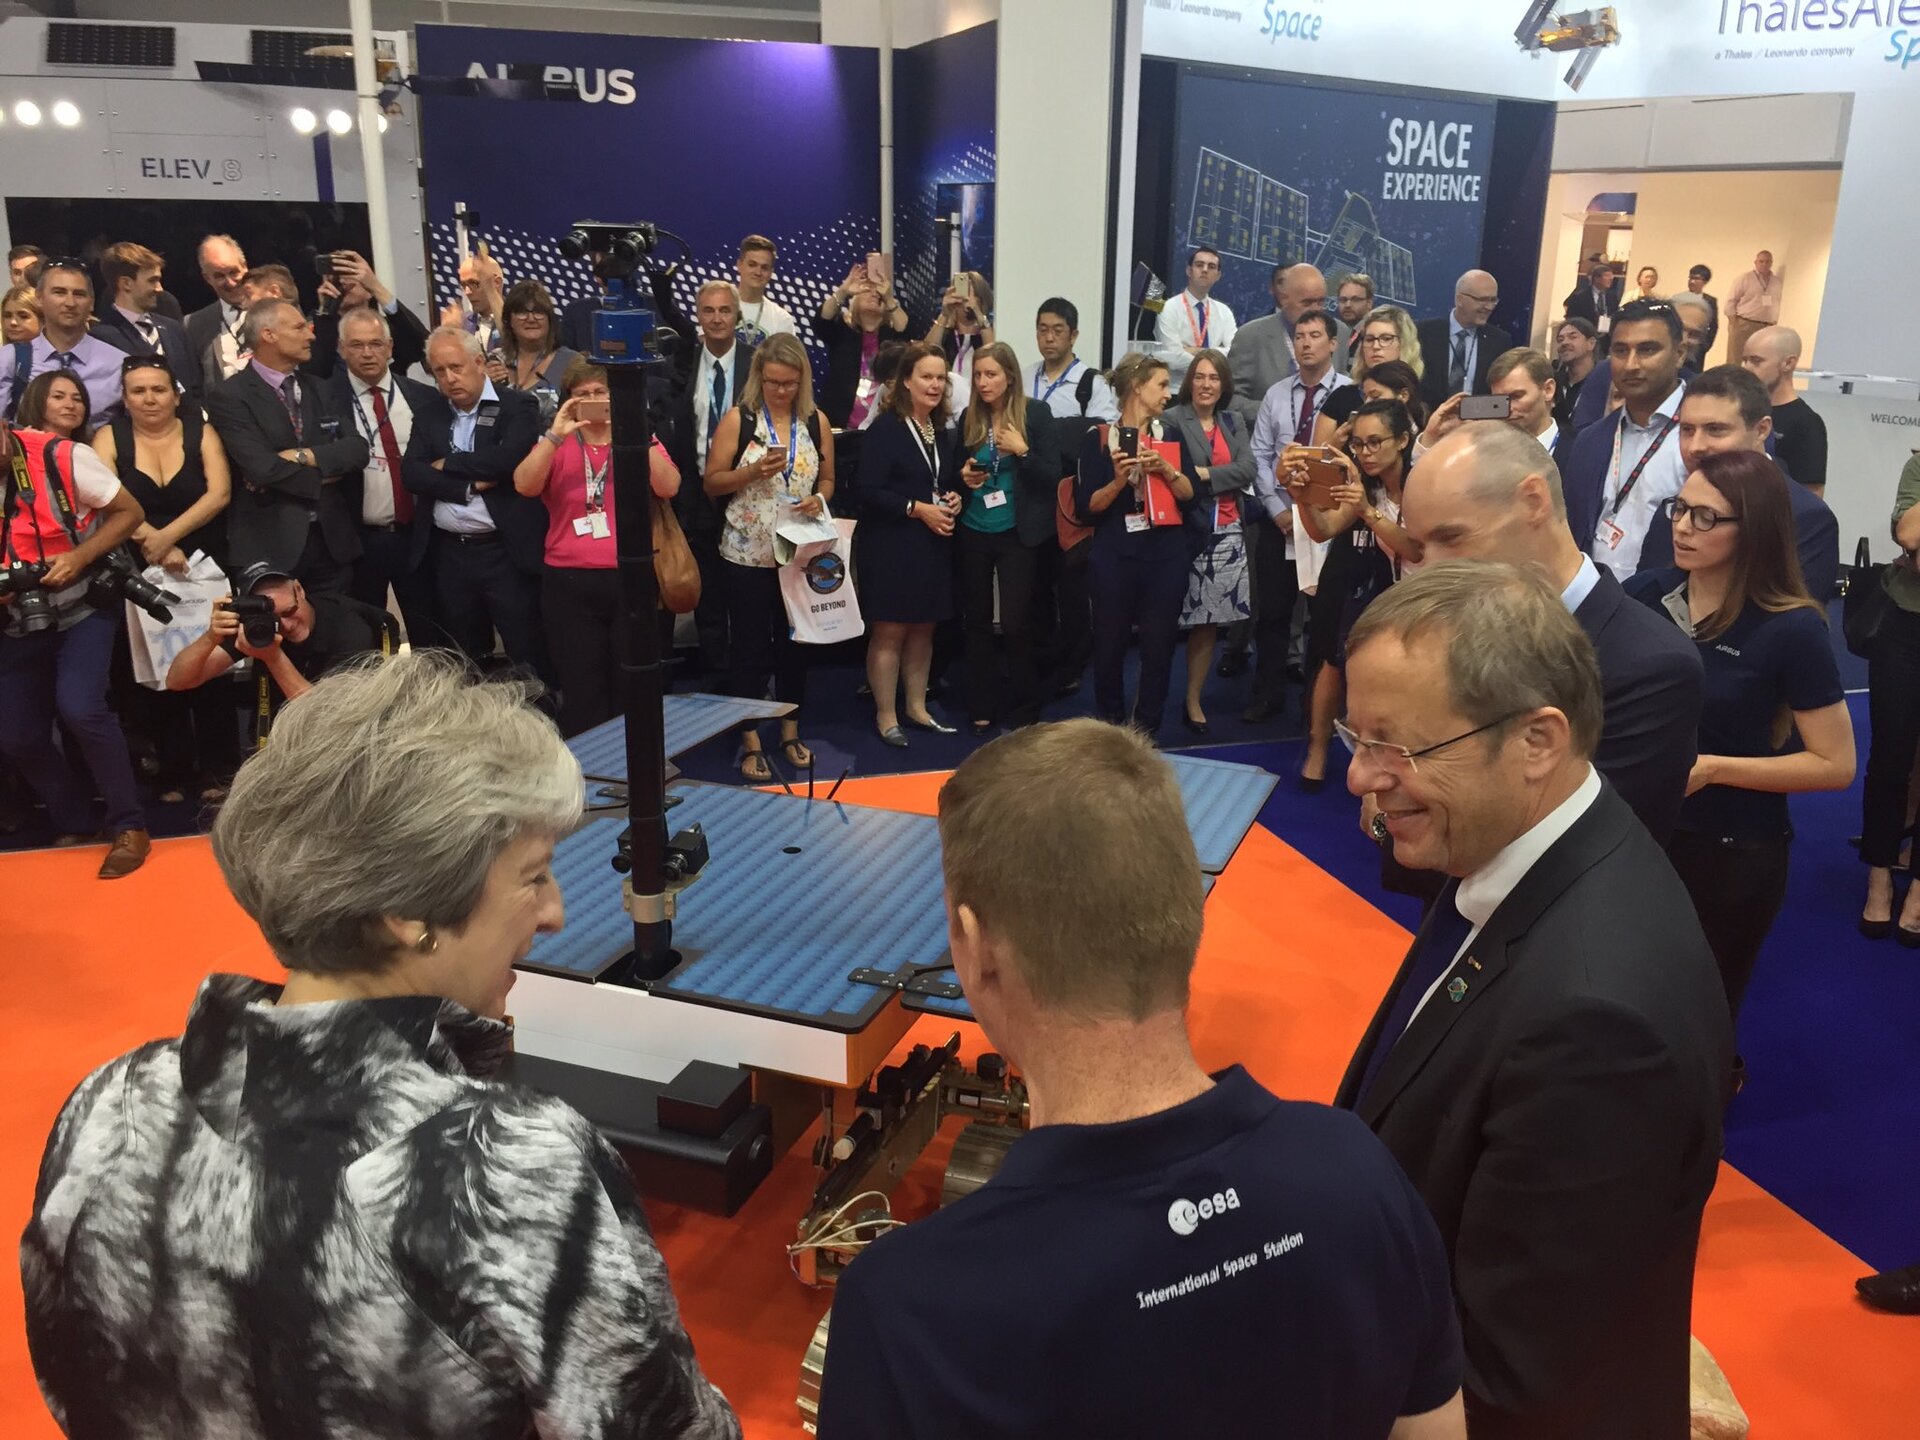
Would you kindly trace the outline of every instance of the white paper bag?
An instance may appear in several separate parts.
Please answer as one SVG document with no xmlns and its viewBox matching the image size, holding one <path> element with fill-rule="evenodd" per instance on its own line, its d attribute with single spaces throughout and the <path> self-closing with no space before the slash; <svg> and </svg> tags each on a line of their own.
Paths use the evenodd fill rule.
<svg viewBox="0 0 1920 1440">
<path fill-rule="evenodd" d="M 150 689 L 165 690 L 165 678 L 172 661 L 180 652 L 209 629 L 213 601 L 230 593 L 230 582 L 216 564 L 202 552 L 193 553 L 186 578 L 175 576 L 154 565 L 143 571 L 144 579 L 181 598 L 168 604 L 173 618 L 163 622 L 129 602 L 125 605 L 133 673 L 138 682 Z"/>
<path fill-rule="evenodd" d="M 856 524 L 851 518 L 832 521 L 835 533 L 831 539 L 814 540 L 797 547 L 791 560 L 779 568 L 779 578 L 793 640 L 804 644 L 831 644 L 858 637 L 865 629 L 850 571 L 851 539 Z"/>
</svg>

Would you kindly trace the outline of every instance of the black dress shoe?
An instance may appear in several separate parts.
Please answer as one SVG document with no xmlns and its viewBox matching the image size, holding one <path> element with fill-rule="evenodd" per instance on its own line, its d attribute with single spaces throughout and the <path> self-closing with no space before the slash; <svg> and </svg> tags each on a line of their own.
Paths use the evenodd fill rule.
<svg viewBox="0 0 1920 1440">
<path fill-rule="evenodd" d="M 1901 924 L 1896 929 L 1895 933 L 1900 946 L 1911 949 L 1920 949 L 1920 930 L 1911 929 Z"/>
<path fill-rule="evenodd" d="M 1893 926 L 1891 919 L 1883 920 L 1869 920 L 1863 915 L 1858 922 L 1859 933 L 1869 940 L 1883 940 L 1891 934 Z"/>
<path fill-rule="evenodd" d="M 1245 652 L 1227 651 L 1219 660 L 1216 671 L 1220 678 L 1231 679 L 1244 673 L 1248 666 L 1248 658 Z"/>
<path fill-rule="evenodd" d="M 1308 777 L 1303 774 L 1298 777 L 1299 788 L 1303 793 L 1312 794 L 1320 792 L 1325 786 L 1325 777 Z"/>
<path fill-rule="evenodd" d="M 1856 1289 L 1865 1301 L 1876 1309 L 1899 1314 L 1920 1314 L 1920 1263 L 1857 1280 Z"/>
<path fill-rule="evenodd" d="M 1204 720 L 1194 720 L 1183 711 L 1180 718 L 1183 725 L 1190 733 L 1200 736 L 1204 736 L 1210 733 L 1210 723 Z"/>
</svg>

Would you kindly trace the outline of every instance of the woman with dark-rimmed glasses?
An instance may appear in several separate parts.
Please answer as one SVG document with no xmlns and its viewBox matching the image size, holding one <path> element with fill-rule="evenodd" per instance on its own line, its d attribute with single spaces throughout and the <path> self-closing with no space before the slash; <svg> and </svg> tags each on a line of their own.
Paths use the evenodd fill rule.
<svg viewBox="0 0 1920 1440">
<path fill-rule="evenodd" d="M 1689 891 L 1717 962 L 1735 1018 L 1760 950 L 1785 897 L 1791 829 L 1788 794 L 1846 788 L 1855 773 L 1855 745 L 1823 609 L 1806 591 L 1797 558 L 1788 481 L 1767 455 L 1744 451 L 1706 456 L 1664 508 L 1673 530 L 1675 568 L 1642 572 L 1627 583 L 1628 593 L 1671 617 L 1697 644 L 1705 672 L 1698 752 L 1668 855 Z M 1789 732 L 1797 732 L 1801 747 L 1788 748 Z"/>
</svg>

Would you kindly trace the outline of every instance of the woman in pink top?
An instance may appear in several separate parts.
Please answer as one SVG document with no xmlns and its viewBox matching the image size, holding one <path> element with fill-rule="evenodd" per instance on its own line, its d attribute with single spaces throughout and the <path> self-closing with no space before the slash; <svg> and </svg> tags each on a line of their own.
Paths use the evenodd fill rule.
<svg viewBox="0 0 1920 1440">
<path fill-rule="evenodd" d="M 620 662 L 626 644 L 617 568 L 615 499 L 613 483 L 607 370 L 577 357 L 560 380 L 560 405 L 549 429 L 514 471 L 517 493 L 542 499 L 549 513 L 542 591 L 542 612 L 549 649 L 560 688 L 559 725 L 569 738 L 624 711 L 626 695 Z M 651 451 L 651 485 L 654 496 L 670 500 L 679 490 L 680 474 L 656 437 Z"/>
</svg>

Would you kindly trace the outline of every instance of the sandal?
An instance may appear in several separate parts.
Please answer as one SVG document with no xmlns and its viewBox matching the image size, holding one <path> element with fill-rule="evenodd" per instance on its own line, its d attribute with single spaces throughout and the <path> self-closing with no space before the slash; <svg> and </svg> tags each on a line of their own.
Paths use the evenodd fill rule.
<svg viewBox="0 0 1920 1440">
<path fill-rule="evenodd" d="M 771 768 L 763 749 L 752 749 L 743 751 L 740 768 L 743 779 L 753 783 L 763 783 L 772 780 Z"/>
<path fill-rule="evenodd" d="M 804 771 L 813 769 L 814 755 L 798 736 L 780 741 L 780 747 L 788 760 L 796 769 Z"/>
</svg>

